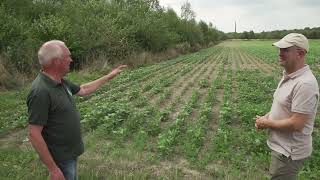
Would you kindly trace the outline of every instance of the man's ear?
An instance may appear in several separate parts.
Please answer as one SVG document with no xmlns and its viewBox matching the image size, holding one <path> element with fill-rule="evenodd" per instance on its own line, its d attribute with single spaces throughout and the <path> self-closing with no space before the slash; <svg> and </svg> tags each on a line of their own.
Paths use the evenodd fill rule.
<svg viewBox="0 0 320 180">
<path fill-rule="evenodd" d="M 298 51 L 298 55 L 301 57 L 305 56 L 307 52 L 305 51 L 307 50 L 301 49 L 299 47 Z"/>
<path fill-rule="evenodd" d="M 59 64 L 59 60 L 60 61 L 58 58 L 54 58 L 53 60 L 52 58 L 51 65 L 55 65 Z"/>
</svg>

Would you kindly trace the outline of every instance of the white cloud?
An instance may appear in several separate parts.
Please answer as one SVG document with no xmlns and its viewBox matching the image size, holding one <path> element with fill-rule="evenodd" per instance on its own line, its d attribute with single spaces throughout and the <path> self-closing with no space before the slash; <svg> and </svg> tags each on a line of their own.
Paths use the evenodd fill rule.
<svg viewBox="0 0 320 180">
<path fill-rule="evenodd" d="M 237 21 L 237 32 L 249 31 L 252 30 L 256 32 L 289 29 L 300 29 L 306 27 L 320 27 L 320 21 L 318 17 L 320 16 L 320 0 L 271 0 L 267 1 L 263 0 L 223 0 L 225 1 L 217 0 L 189 0 L 192 8 L 195 11 L 197 20 L 203 20 L 208 23 L 210 22 L 220 30 L 227 32 L 234 32 L 234 22 Z M 180 9 L 182 4 L 186 2 L 186 0 L 160 0 L 160 4 L 165 7 L 170 7 L 174 9 L 179 16 L 180 14 Z"/>
</svg>

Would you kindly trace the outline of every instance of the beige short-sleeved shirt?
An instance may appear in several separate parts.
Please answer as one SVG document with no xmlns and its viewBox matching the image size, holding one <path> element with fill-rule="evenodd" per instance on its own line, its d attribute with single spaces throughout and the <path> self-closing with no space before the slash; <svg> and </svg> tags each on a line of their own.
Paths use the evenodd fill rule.
<svg viewBox="0 0 320 180">
<path fill-rule="evenodd" d="M 290 118 L 294 112 L 298 113 L 307 114 L 309 115 L 308 119 L 302 131 L 294 131 L 294 132 L 274 130 L 275 129 L 269 129 L 268 138 L 267 144 L 271 149 L 284 155 L 288 157 L 291 156 L 292 160 L 297 160 L 305 158 L 311 155 L 312 151 L 312 134 L 314 122 L 317 110 L 318 101 L 319 97 L 319 91 L 318 84 L 316 79 L 312 73 L 308 65 L 305 65 L 303 68 L 291 74 L 287 75 L 286 76 L 284 72 L 284 76 L 279 83 L 274 95 L 273 103 L 270 111 L 269 118 L 273 120 L 280 120 Z"/>
</svg>

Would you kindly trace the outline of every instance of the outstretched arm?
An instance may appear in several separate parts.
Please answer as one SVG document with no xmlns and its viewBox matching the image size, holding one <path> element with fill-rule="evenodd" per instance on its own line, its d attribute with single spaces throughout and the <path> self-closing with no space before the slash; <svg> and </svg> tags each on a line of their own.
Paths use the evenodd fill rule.
<svg viewBox="0 0 320 180">
<path fill-rule="evenodd" d="M 110 73 L 100 78 L 90 82 L 84 84 L 80 86 L 80 91 L 75 95 L 84 96 L 88 95 L 92 93 L 98 89 L 108 81 L 115 77 L 118 74 L 123 71 L 123 69 L 127 67 L 127 65 L 121 65 L 111 71 Z"/>
</svg>

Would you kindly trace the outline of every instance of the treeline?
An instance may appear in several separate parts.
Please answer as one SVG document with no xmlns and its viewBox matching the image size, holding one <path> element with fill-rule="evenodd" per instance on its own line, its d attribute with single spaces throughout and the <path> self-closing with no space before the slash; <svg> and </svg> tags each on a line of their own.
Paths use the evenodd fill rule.
<svg viewBox="0 0 320 180">
<path fill-rule="evenodd" d="M 227 35 L 229 39 L 280 39 L 286 35 L 293 32 L 304 34 L 308 39 L 320 39 L 320 27 L 311 28 L 307 27 L 303 29 L 285 30 L 279 30 L 267 32 L 255 33 L 252 31 L 248 31 L 250 32 L 245 31 L 241 33 L 228 33 Z"/>
<path fill-rule="evenodd" d="M 158 0 L 0 0 L 0 56 L 1 64 L 9 65 L 15 68 L 20 72 L 27 73 L 34 69 L 37 62 L 37 51 L 40 45 L 44 42 L 53 39 L 57 39 L 65 41 L 70 48 L 74 61 L 75 67 L 79 66 L 83 63 L 90 63 L 91 59 L 99 54 L 103 54 L 110 61 L 116 61 L 128 56 L 133 53 L 146 51 L 157 53 L 172 48 L 182 51 L 192 51 L 218 42 L 226 38 L 224 33 L 213 28 L 212 25 L 202 21 L 196 23 L 194 14 L 188 1 L 182 7 L 182 13 L 180 17 L 173 9 L 166 9 L 160 6 Z"/>
</svg>

